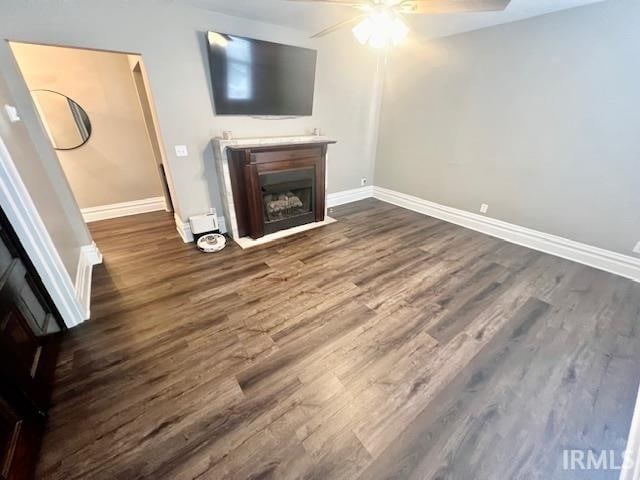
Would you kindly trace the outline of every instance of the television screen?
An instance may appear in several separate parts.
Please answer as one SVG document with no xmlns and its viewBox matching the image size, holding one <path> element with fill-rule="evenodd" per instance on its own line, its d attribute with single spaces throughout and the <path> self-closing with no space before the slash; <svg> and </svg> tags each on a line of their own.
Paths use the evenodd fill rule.
<svg viewBox="0 0 640 480">
<path fill-rule="evenodd" d="M 216 114 L 225 115 L 305 116 L 312 114 L 317 52 L 314 50 L 214 32 L 208 32 L 209 58 Z"/>
</svg>

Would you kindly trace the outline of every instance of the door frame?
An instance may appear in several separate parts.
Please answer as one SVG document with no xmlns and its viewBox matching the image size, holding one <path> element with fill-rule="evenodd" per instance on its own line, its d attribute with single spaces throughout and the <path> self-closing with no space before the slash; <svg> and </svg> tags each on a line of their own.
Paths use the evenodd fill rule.
<svg viewBox="0 0 640 480">
<path fill-rule="evenodd" d="M 154 98 L 149 85 L 148 75 L 144 65 L 142 55 L 135 55 L 129 54 L 131 72 L 134 85 L 142 111 L 144 122 L 148 137 L 156 162 L 156 166 L 165 198 L 165 210 L 168 212 L 174 212 L 173 204 L 175 195 L 172 191 L 172 183 L 169 178 L 170 174 L 166 166 L 167 161 L 156 111 Z"/>
</svg>

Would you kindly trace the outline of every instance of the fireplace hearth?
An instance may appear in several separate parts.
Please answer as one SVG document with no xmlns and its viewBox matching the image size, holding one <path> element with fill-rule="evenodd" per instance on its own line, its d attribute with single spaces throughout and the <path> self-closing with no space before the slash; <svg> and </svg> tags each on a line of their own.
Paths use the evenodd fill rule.
<svg viewBox="0 0 640 480">
<path fill-rule="evenodd" d="M 332 141 L 315 141 L 311 143 L 264 145 L 230 145 L 226 147 L 228 166 L 238 238 L 247 237 L 258 239 L 268 234 L 315 222 L 322 222 L 325 218 L 325 180 L 327 144 L 336 143 Z"/>
</svg>

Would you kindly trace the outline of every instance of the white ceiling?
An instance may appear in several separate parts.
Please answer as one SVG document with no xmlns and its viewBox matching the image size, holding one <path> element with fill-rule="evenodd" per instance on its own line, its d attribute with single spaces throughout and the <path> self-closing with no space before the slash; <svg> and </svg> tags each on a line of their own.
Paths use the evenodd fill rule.
<svg viewBox="0 0 640 480">
<path fill-rule="evenodd" d="M 311 34 L 355 15 L 357 11 L 351 8 L 310 2 L 308 3 L 283 0 L 174 0 L 181 3 L 186 3 L 200 8 L 245 18 L 289 27 L 309 32 Z M 512 0 L 507 10 L 500 12 L 463 13 L 440 15 L 417 15 L 407 16 L 407 22 L 413 31 L 425 38 L 431 38 L 450 35 L 510 22 L 598 2 L 604 0 Z"/>
</svg>

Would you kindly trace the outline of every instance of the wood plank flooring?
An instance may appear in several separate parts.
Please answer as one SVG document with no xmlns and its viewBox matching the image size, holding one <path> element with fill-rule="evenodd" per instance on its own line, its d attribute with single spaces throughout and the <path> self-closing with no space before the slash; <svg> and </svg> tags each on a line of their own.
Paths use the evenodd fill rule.
<svg viewBox="0 0 640 480">
<path fill-rule="evenodd" d="M 94 273 L 92 320 L 66 334 L 58 367 L 54 402 L 38 470 L 38 478 L 57 479 L 338 479 L 496 479 L 617 478 L 619 471 L 563 471 L 563 449 L 624 450 L 640 376 L 640 285 L 600 271 L 534 251 L 371 199 L 336 208 L 338 223 L 245 252 L 233 244 L 217 255 L 204 255 L 179 241 L 171 216 L 162 212 L 91 224 L 91 230 L 106 260 Z"/>
</svg>

